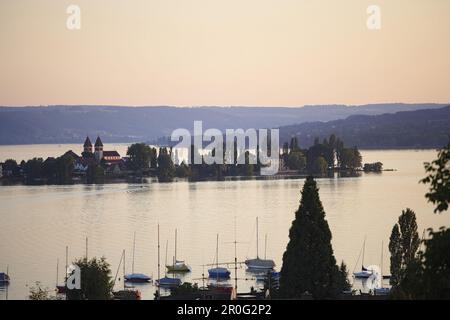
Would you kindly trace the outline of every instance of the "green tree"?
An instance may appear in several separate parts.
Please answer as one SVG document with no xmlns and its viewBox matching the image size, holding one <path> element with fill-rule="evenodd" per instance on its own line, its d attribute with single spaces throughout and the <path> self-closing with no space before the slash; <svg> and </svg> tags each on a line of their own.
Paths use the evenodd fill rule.
<svg viewBox="0 0 450 320">
<path fill-rule="evenodd" d="M 9 174 L 7 175 L 18 176 L 20 172 L 20 168 L 16 160 L 11 159 L 7 159 L 3 164 L 2 168 L 3 172 L 7 172 Z"/>
<path fill-rule="evenodd" d="M 29 297 L 28 295 L 29 300 L 57 300 L 56 296 L 51 295 L 50 290 L 48 287 L 43 287 L 41 283 L 37 281 L 34 286 L 31 287 L 29 293 Z"/>
<path fill-rule="evenodd" d="M 408 266 L 416 259 L 416 255 L 420 244 L 419 236 L 417 230 L 416 215 L 410 208 L 402 211 L 397 223 L 393 228 L 390 239 L 389 248 L 391 256 L 391 285 L 395 286 L 401 283 L 406 273 Z"/>
<path fill-rule="evenodd" d="M 281 269 L 280 286 L 280 293 L 283 298 L 300 298 L 304 293 L 308 292 L 316 299 L 334 298 L 345 289 L 342 284 L 342 275 L 336 263 L 331 243 L 332 235 L 325 217 L 325 213 L 319 197 L 318 189 L 315 181 L 312 177 L 308 177 L 303 187 L 300 204 L 289 232 L 289 242 L 283 256 L 283 264 Z"/>
<path fill-rule="evenodd" d="M 186 165 L 183 160 L 183 162 L 181 164 L 176 167 L 176 176 L 180 178 L 185 178 L 189 177 L 191 173 L 190 170 L 189 166 Z"/>
<path fill-rule="evenodd" d="M 429 239 L 424 241 L 425 248 L 424 252 L 420 252 L 418 257 L 410 263 L 404 274 L 401 283 L 391 290 L 391 297 L 394 299 L 442 299 L 446 300 L 450 299 L 450 229 L 441 228 L 438 232 L 433 232 L 432 228 L 429 231 Z"/>
<path fill-rule="evenodd" d="M 103 183 L 104 181 L 105 170 L 102 166 L 95 163 L 92 163 L 88 165 L 88 167 L 86 175 L 86 180 L 88 184 Z"/>
<path fill-rule="evenodd" d="M 429 192 L 425 195 L 429 202 L 432 202 L 436 207 L 434 211 L 436 213 L 440 213 L 447 210 L 450 202 L 450 142 L 448 145 L 439 151 L 437 159 L 430 163 L 425 163 L 425 171 L 430 174 L 420 181 L 423 183 L 429 183 L 430 187 Z"/>
<path fill-rule="evenodd" d="M 157 171 L 158 181 L 161 182 L 171 182 L 173 179 L 175 175 L 175 167 L 170 154 L 168 152 L 166 148 L 161 148 L 158 157 L 158 166 Z"/>
<path fill-rule="evenodd" d="M 324 157 L 319 156 L 321 157 L 319 157 L 314 160 L 310 173 L 318 175 L 323 175 L 327 173 L 328 168 L 328 164 Z"/>
<path fill-rule="evenodd" d="M 343 289 L 341 290 L 343 291 L 347 291 L 351 289 L 351 285 L 348 276 L 348 272 L 347 265 L 342 261 L 340 266 L 339 269 L 339 283 L 338 287 Z"/>
<path fill-rule="evenodd" d="M 147 145 L 143 143 L 135 143 L 128 147 L 127 152 L 128 157 L 129 155 L 130 161 L 130 165 L 131 169 L 136 170 L 146 170 L 150 168 L 152 162 L 152 158 L 155 157 L 154 153 L 151 148 Z"/>
<path fill-rule="evenodd" d="M 41 178 L 42 180 L 43 170 L 43 159 L 41 158 L 34 158 L 32 159 L 27 161 L 23 169 L 25 174 L 27 184 L 33 184 L 37 183 Z"/>
<path fill-rule="evenodd" d="M 68 154 L 64 154 L 64 155 L 56 159 L 55 167 L 56 171 L 56 182 L 59 184 L 68 184 L 72 183 L 72 176 L 74 168 L 74 159 Z"/>
<path fill-rule="evenodd" d="M 359 151 L 356 147 L 352 148 L 345 148 L 340 151 L 340 164 L 341 168 L 350 169 L 356 169 L 362 167 L 362 157 Z"/>
<path fill-rule="evenodd" d="M 306 159 L 302 152 L 298 151 L 294 151 L 296 152 L 291 152 L 287 157 L 287 166 L 292 170 L 304 170 L 306 166 Z"/>
<path fill-rule="evenodd" d="M 85 257 L 74 262 L 80 269 L 81 273 L 81 289 L 68 290 L 67 297 L 70 300 L 109 300 L 112 296 L 113 282 L 111 276 L 110 266 L 104 257 L 99 259 L 95 258 L 88 260 Z"/>
<path fill-rule="evenodd" d="M 390 240 L 389 244 L 390 258 L 390 271 L 391 275 L 390 279 L 390 283 L 392 286 L 396 286 L 400 283 L 401 277 L 401 269 L 402 259 L 401 248 L 400 233 L 398 224 L 395 224 L 391 232 Z"/>
</svg>

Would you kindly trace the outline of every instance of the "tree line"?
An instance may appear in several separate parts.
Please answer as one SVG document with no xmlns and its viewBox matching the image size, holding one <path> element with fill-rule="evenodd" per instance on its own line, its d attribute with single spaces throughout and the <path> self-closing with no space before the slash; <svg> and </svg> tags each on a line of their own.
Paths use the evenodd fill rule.
<svg viewBox="0 0 450 320">
<path fill-rule="evenodd" d="M 226 163 L 230 152 L 223 145 L 224 155 L 223 164 L 207 164 L 197 148 L 192 144 L 187 158 L 191 161 L 174 162 L 174 150 L 170 147 L 155 148 L 143 143 L 134 143 L 127 148 L 127 160 L 123 162 L 124 169 L 117 178 L 155 176 L 161 182 L 170 182 L 177 178 L 186 178 L 193 181 L 204 180 L 221 180 L 227 177 L 239 176 L 248 177 L 258 175 L 263 165 L 259 161 L 259 147 L 253 152 L 243 149 L 239 150 L 236 140 L 230 162 Z M 297 174 L 322 176 L 336 170 L 353 171 L 362 167 L 362 158 L 357 147 L 346 148 L 341 140 L 332 134 L 328 139 L 324 139 L 321 143 L 317 138 L 313 146 L 306 149 L 300 148 L 297 137 L 293 137 L 289 143 L 284 143 L 280 157 L 281 164 L 280 168 L 281 172 L 289 170 Z M 5 161 L 2 167 L 10 173 L 9 178 L 22 179 L 27 184 L 72 184 L 75 172 L 76 156 L 71 150 L 58 158 L 34 158 L 17 164 L 15 160 L 10 159 Z M 82 157 L 89 165 L 83 177 L 85 183 L 103 183 L 106 178 L 106 170 L 109 164 L 104 161 L 99 162 L 95 161 L 94 154 L 83 152 Z M 200 158 L 202 163 L 196 164 L 194 158 Z M 209 153 L 215 156 L 216 149 L 212 149 Z M 114 175 L 108 177 L 114 179 Z"/>
</svg>

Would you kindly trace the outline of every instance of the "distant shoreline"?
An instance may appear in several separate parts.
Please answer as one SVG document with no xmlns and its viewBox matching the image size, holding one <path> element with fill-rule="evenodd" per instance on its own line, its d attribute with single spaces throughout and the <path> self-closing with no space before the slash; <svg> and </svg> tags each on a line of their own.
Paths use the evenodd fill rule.
<svg viewBox="0 0 450 320">
<path fill-rule="evenodd" d="M 385 150 L 437 150 L 443 147 L 441 146 L 412 147 L 408 146 L 386 147 L 363 147 L 355 146 L 361 151 Z M 52 143 L 30 143 L 8 144 L 0 144 L 0 147 L 13 146 L 27 146 L 50 145 L 70 145 L 79 144 L 79 140 L 78 142 L 74 142 Z M 105 144 L 121 145 L 137 143 L 143 142 L 143 141 L 116 142 L 114 142 L 105 140 Z M 154 145 L 158 147 L 161 145 L 145 142 L 144 143 L 151 145 Z"/>
</svg>

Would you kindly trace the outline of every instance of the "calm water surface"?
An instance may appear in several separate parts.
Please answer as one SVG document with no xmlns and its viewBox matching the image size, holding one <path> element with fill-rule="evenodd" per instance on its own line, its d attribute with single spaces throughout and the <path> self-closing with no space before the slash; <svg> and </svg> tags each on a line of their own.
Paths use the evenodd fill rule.
<svg viewBox="0 0 450 320">
<path fill-rule="evenodd" d="M 256 255 L 255 217 L 259 215 L 260 237 L 260 256 L 264 255 L 264 235 L 268 234 L 267 257 L 274 259 L 279 270 L 288 238 L 288 231 L 299 203 L 303 179 L 289 180 L 207 182 L 190 183 L 184 182 L 171 183 L 55 186 L 0 186 L 0 270 L 4 271 L 8 264 L 12 281 L 7 290 L 0 290 L 0 299 L 22 299 L 27 297 L 29 286 L 38 281 L 53 289 L 56 281 L 56 260 L 60 261 L 59 281 L 62 282 L 62 271 L 65 258 L 65 245 L 69 246 L 70 260 L 85 255 L 85 237 L 89 238 L 89 256 L 106 256 L 114 275 L 123 249 L 127 252 L 127 272 L 131 272 L 133 235 L 136 231 L 135 272 L 142 272 L 157 277 L 157 222 L 161 227 L 161 260 L 164 265 L 166 241 L 169 241 L 168 253 L 171 262 L 174 249 L 174 229 L 178 227 L 178 258 L 186 260 L 194 271 L 183 280 L 200 279 L 204 269 L 202 265 L 214 262 L 216 234 L 220 233 L 219 256 L 220 261 L 234 261 L 234 222 L 236 217 L 237 225 L 238 257 L 240 261 Z M 399 171 L 363 175 L 356 178 L 319 179 L 320 195 L 333 236 L 332 244 L 337 261 L 344 260 L 352 273 L 365 236 L 367 236 L 365 263 L 380 265 L 382 240 L 385 244 L 384 273 L 389 271 L 387 245 L 391 229 L 403 209 L 409 207 L 417 213 L 419 231 L 431 227 L 450 226 L 450 215 L 433 215 L 433 207 L 425 201 L 426 187 L 417 182 L 424 175 L 423 162 L 436 158 L 435 150 L 362 151 L 363 162 L 382 161 L 386 168 L 394 168 Z M 34 151 L 26 150 L 29 146 L 0 147 L 0 159 L 22 154 L 29 159 Z M 139 286 L 144 299 L 152 299 L 154 290 L 152 285 Z M 239 291 L 244 291 L 254 285 L 253 281 L 239 280 Z M 61 152 L 54 151 L 55 146 L 43 146 L 58 155 L 69 148 L 61 145 Z M 247 277 L 242 267 L 238 272 L 241 278 Z M 124 285 L 119 280 L 116 288 Z M 11 154 L 13 148 L 17 154 Z"/>
</svg>

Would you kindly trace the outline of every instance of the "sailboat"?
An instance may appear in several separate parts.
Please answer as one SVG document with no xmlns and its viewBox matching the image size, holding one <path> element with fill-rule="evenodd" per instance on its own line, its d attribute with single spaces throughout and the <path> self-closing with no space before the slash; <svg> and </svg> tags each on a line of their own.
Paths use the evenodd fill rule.
<svg viewBox="0 0 450 320">
<path fill-rule="evenodd" d="M 70 247 L 66 246 L 65 251 L 65 270 L 64 275 L 65 273 L 63 284 L 58 284 L 59 272 L 59 261 L 57 258 L 57 277 L 56 290 L 58 294 L 65 294 L 67 290 L 67 280 L 68 260 L 68 254 L 69 248 Z"/>
<path fill-rule="evenodd" d="M 264 271 L 271 270 L 275 267 L 275 263 L 273 260 L 267 259 L 263 259 L 259 258 L 259 239 L 258 220 L 258 216 L 256 219 L 256 230 L 257 250 L 257 254 L 256 258 L 252 259 L 248 259 L 244 261 L 249 271 Z"/>
<path fill-rule="evenodd" d="M 216 267 L 209 269 L 208 270 L 209 278 L 214 279 L 218 280 L 217 281 L 221 280 L 225 280 L 230 278 L 230 272 L 227 268 L 221 267 L 219 267 L 218 248 L 219 239 L 219 235 L 217 234 L 216 254 Z"/>
<path fill-rule="evenodd" d="M 137 283 L 146 283 L 151 281 L 151 277 L 141 273 L 135 273 L 134 270 L 135 250 L 136 236 L 136 231 L 134 234 L 133 243 L 133 247 L 132 266 L 132 273 L 130 274 L 125 274 L 124 278 L 126 282 Z"/>
<path fill-rule="evenodd" d="M 167 277 L 167 272 L 164 277 L 157 280 L 156 282 L 156 286 L 170 289 L 175 288 L 181 285 L 181 280 L 178 278 L 172 277 L 174 278 Z M 166 251 L 165 262 L 167 266 L 167 258 L 168 242 L 166 242 Z M 158 241 L 159 243 L 159 238 Z"/>
<path fill-rule="evenodd" d="M 175 251 L 173 259 L 173 263 L 172 265 L 168 265 L 166 264 L 167 271 L 171 273 L 183 273 L 190 272 L 191 268 L 184 262 L 186 261 L 178 260 L 177 259 L 177 229 L 175 229 Z"/>
<path fill-rule="evenodd" d="M 388 295 L 390 292 L 390 288 L 384 287 L 383 284 L 383 278 L 384 280 L 383 271 L 383 251 L 384 243 L 382 240 L 381 251 L 380 272 L 380 284 L 381 284 L 380 288 L 375 288 L 374 290 L 374 294 L 379 296 L 382 295 Z"/>
<path fill-rule="evenodd" d="M 123 250 L 122 253 L 113 283 L 113 287 L 115 285 L 120 268 L 121 264 L 123 264 L 123 275 L 124 279 L 123 284 L 123 289 L 118 291 L 114 291 L 113 294 L 113 299 L 116 300 L 141 300 L 141 292 L 138 290 L 134 290 L 131 288 L 127 287 L 125 283 L 126 281 L 125 277 L 126 273 L 125 266 L 126 268 L 125 257 L 126 257 L 125 250 Z"/>
<path fill-rule="evenodd" d="M 355 278 L 369 278 L 373 273 L 372 271 L 367 269 L 364 265 L 365 248 L 366 238 L 364 238 L 363 246 L 362 251 L 362 260 L 361 271 L 357 272 L 354 272 L 353 274 Z"/>
</svg>

